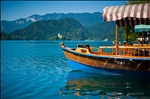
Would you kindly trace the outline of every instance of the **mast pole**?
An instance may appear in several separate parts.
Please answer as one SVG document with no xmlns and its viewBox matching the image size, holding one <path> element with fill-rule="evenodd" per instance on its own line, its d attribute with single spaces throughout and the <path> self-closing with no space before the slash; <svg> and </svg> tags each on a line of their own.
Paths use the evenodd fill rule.
<svg viewBox="0 0 150 99">
<path fill-rule="evenodd" d="M 118 26 L 116 22 L 116 55 L 118 55 Z"/>
</svg>

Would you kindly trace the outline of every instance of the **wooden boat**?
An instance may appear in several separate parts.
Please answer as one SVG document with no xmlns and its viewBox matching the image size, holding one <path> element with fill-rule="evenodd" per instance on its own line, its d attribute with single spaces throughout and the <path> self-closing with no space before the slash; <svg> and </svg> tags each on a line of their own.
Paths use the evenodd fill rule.
<svg viewBox="0 0 150 99">
<path fill-rule="evenodd" d="M 126 45 L 118 45 L 118 26 L 134 26 L 139 24 L 143 24 L 150 25 L 150 13 L 149 15 L 150 9 L 150 3 L 147 4 L 131 5 L 108 7 L 104 8 L 102 16 L 103 16 L 105 21 L 116 21 L 116 44 L 113 46 L 101 46 L 97 48 L 97 52 L 93 51 L 93 48 L 89 45 L 84 45 L 80 44 L 75 48 L 70 48 L 66 47 L 63 43 L 60 44 L 70 66 L 76 69 L 82 70 L 90 72 L 100 73 L 101 72 L 117 74 L 134 75 L 143 75 L 150 76 L 150 44 L 135 44 L 129 45 L 128 43 L 128 39 L 126 39 L 127 43 Z M 140 11 L 142 12 L 137 12 Z"/>
</svg>

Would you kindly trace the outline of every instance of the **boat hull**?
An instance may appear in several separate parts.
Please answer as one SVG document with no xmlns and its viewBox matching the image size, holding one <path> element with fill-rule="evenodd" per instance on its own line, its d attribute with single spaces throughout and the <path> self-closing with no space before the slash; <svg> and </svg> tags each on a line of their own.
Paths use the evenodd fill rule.
<svg viewBox="0 0 150 99">
<path fill-rule="evenodd" d="M 66 57 L 69 64 L 72 68 L 84 71 L 96 73 L 116 74 L 134 75 L 143 75 L 150 76 L 150 60 L 145 58 L 146 59 L 140 58 L 125 58 L 117 56 L 118 57 L 101 56 L 89 54 L 84 54 L 76 52 L 73 50 L 67 48 L 63 48 L 63 51 Z"/>
<path fill-rule="evenodd" d="M 120 75 L 120 74 L 125 75 L 129 75 L 144 76 L 150 76 L 150 72 L 135 71 L 127 70 L 120 70 L 116 69 L 102 68 L 94 67 L 82 64 L 69 59 L 67 59 L 67 61 L 71 68 L 76 69 L 74 70 L 79 70 L 92 73 L 106 74 L 111 75 Z"/>
</svg>

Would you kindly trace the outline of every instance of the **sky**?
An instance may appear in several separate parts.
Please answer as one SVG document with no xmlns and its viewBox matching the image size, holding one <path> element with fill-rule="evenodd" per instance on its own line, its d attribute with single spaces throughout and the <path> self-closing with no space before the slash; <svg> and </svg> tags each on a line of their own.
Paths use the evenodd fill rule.
<svg viewBox="0 0 150 99">
<path fill-rule="evenodd" d="M 26 18 L 34 14 L 43 15 L 47 14 L 48 13 L 81 13 L 86 12 L 91 13 L 98 12 L 102 12 L 103 8 L 107 6 L 117 6 L 124 5 L 126 1 L 124 0 L 122 1 L 1 1 L 1 20 L 5 20 L 10 21 L 16 20 L 20 18 Z"/>
</svg>

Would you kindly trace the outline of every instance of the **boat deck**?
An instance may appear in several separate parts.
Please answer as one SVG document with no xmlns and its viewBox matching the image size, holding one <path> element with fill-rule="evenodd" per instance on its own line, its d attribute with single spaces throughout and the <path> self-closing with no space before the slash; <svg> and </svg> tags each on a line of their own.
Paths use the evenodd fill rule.
<svg viewBox="0 0 150 99">
<path fill-rule="evenodd" d="M 113 57 L 126 57 L 130 58 L 128 57 L 137 58 L 142 58 L 140 57 L 145 58 L 150 58 L 150 46 L 149 44 L 145 45 L 141 45 L 135 44 L 137 45 L 130 45 L 122 46 L 118 46 L 118 53 L 116 53 L 116 46 L 101 46 L 98 48 L 87 46 L 85 45 L 81 46 L 81 45 L 77 47 L 75 51 L 78 52 L 80 52 L 86 54 L 90 54 L 104 56 L 110 55 L 108 56 Z"/>
</svg>

